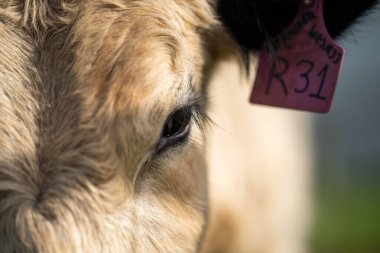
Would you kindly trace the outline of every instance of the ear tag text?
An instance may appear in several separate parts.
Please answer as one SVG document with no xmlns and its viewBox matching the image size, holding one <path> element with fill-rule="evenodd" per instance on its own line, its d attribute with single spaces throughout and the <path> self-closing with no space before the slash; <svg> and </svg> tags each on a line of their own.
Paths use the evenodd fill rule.
<svg viewBox="0 0 380 253">
<path fill-rule="evenodd" d="M 335 42 L 329 35 L 324 22 L 323 15 L 323 0 L 302 0 L 297 14 L 291 25 L 284 30 L 280 35 L 273 39 L 272 43 L 266 43 L 263 47 L 260 53 L 259 64 L 256 78 L 250 99 L 252 103 L 268 105 L 314 112 L 324 113 L 329 112 L 335 90 L 344 55 L 344 49 Z"/>
</svg>

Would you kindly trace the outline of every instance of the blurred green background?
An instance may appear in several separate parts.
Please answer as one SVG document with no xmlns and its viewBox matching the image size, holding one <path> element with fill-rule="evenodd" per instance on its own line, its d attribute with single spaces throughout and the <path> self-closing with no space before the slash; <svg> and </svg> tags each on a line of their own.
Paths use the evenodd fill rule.
<svg viewBox="0 0 380 253">
<path fill-rule="evenodd" d="M 326 115 L 313 115 L 315 145 L 317 153 L 315 192 L 314 227 L 311 239 L 312 253 L 380 253 L 380 9 L 369 15 L 344 35 L 339 41 L 346 49 L 346 55 L 331 112 Z"/>
</svg>

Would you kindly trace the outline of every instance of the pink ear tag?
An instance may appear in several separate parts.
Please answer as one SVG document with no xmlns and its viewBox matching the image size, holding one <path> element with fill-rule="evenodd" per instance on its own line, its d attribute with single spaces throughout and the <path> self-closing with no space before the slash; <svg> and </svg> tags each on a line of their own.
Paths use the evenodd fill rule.
<svg viewBox="0 0 380 253">
<path fill-rule="evenodd" d="M 325 113 L 329 111 L 333 97 L 344 54 L 344 49 L 337 44 L 329 35 L 324 23 L 323 14 L 323 0 L 302 0 L 297 15 L 289 27 L 281 34 L 273 40 L 271 44 L 265 44 L 260 53 L 259 64 L 256 78 L 250 100 L 253 103 L 282 107 L 307 111 Z"/>
</svg>

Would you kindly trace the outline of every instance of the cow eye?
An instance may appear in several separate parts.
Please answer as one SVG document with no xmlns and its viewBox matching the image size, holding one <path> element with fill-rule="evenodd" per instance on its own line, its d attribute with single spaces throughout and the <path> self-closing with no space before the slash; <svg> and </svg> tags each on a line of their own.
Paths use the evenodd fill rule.
<svg viewBox="0 0 380 253">
<path fill-rule="evenodd" d="M 167 119 L 164 125 L 161 136 L 157 148 L 157 152 L 161 152 L 167 148 L 181 143 L 188 139 L 189 134 L 192 116 L 192 107 L 184 107 L 173 112 Z"/>
</svg>

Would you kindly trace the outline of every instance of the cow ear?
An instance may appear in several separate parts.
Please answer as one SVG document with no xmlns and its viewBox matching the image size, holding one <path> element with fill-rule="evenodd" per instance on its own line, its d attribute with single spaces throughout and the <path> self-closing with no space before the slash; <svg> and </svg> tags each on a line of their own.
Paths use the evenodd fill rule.
<svg viewBox="0 0 380 253">
<path fill-rule="evenodd" d="M 260 48 L 263 42 L 277 35 L 286 28 L 295 16 L 299 5 L 299 0 L 219 0 L 217 6 L 218 14 L 221 20 L 244 51 L 254 51 Z M 324 3 L 324 16 L 327 29 L 332 37 L 337 37 L 351 24 L 359 17 L 376 4 L 379 0 L 362 0 L 358 1 L 336 0 L 326 0 Z"/>
</svg>

